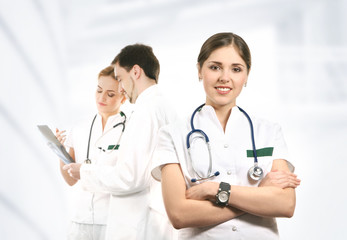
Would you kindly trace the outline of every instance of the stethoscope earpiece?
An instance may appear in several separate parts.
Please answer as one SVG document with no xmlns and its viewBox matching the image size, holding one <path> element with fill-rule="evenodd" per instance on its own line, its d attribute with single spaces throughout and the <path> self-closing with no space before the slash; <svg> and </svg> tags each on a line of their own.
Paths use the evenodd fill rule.
<svg viewBox="0 0 347 240">
<path fill-rule="evenodd" d="M 198 181 L 207 180 L 216 176 L 220 175 L 220 172 L 218 171 L 217 170 L 214 174 L 204 178 L 198 178 L 200 179 L 194 178 L 193 179 L 192 177 L 191 182 L 194 183 Z"/>
</svg>

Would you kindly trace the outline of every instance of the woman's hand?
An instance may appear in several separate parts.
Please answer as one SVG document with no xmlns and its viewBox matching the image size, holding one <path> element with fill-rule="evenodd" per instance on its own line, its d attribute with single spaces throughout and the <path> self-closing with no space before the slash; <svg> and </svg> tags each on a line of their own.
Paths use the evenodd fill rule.
<svg viewBox="0 0 347 240">
<path fill-rule="evenodd" d="M 295 188 L 300 185 L 300 179 L 298 179 L 296 174 L 286 171 L 279 171 L 275 170 L 268 173 L 262 181 L 260 182 L 259 187 L 269 186 L 273 186 L 278 187 L 283 189 L 286 188 Z"/>
<path fill-rule="evenodd" d="M 194 186 L 186 190 L 186 197 L 187 199 L 202 200 L 210 200 L 214 202 L 215 200 L 215 195 L 217 194 L 219 186 L 219 183 L 217 182 L 212 182 L 208 181 Z"/>
<path fill-rule="evenodd" d="M 80 178 L 80 172 L 81 164 L 79 163 L 69 163 L 71 164 L 67 164 L 62 167 L 63 170 L 67 171 L 67 172 L 70 176 L 71 177 L 77 180 L 81 179 Z"/>
<path fill-rule="evenodd" d="M 61 131 L 60 132 L 58 128 L 56 128 L 56 137 L 61 144 L 64 145 L 65 139 L 66 141 L 66 136 L 65 134 L 66 130 Z"/>
</svg>

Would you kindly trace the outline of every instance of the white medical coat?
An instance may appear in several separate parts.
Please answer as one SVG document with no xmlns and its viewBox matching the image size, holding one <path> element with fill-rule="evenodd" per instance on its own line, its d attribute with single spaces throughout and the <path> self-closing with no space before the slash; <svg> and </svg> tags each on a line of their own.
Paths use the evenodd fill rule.
<svg viewBox="0 0 347 240">
<path fill-rule="evenodd" d="M 167 217 L 163 205 L 160 184 L 151 178 L 151 162 L 152 154 L 156 145 L 157 135 L 159 128 L 176 120 L 176 115 L 173 111 L 171 106 L 159 91 L 157 84 L 148 88 L 138 96 L 131 118 L 129 120 L 121 141 L 117 163 L 114 168 L 102 167 L 94 168 L 85 164 L 81 168 L 81 183 L 86 190 L 99 192 L 103 191 L 112 193 L 110 204 L 109 218 L 107 225 L 106 239 L 110 240 L 123 239 L 146 239 L 153 240 L 172 239 L 171 235 L 175 233 Z"/>
<path fill-rule="evenodd" d="M 100 192 L 96 193 L 84 190 L 80 186 L 80 182 L 77 182 L 76 186 L 77 196 L 75 205 L 76 207 L 76 211 L 71 220 L 78 223 L 93 224 L 106 224 L 109 205 L 110 193 L 102 193 Z M 98 113 L 92 129 L 90 144 L 89 157 L 92 162 L 91 166 L 110 166 L 116 164 L 116 157 L 118 150 L 103 152 L 98 149 L 98 147 L 106 148 L 110 145 L 114 145 L 117 143 L 121 133 L 121 127 L 118 127 L 112 130 L 103 136 L 102 123 L 102 118 Z M 89 134 L 93 118 L 91 118 L 75 127 L 71 130 L 70 134 L 68 134 L 65 146 L 74 148 L 75 160 L 78 163 L 83 163 L 86 159 Z M 123 121 L 123 117 L 118 114 L 109 117 L 104 128 L 104 133 L 110 129 L 116 124 Z"/>
<path fill-rule="evenodd" d="M 249 186 L 257 187 L 259 183 L 249 178 L 248 173 L 250 168 L 254 163 L 254 158 L 250 156 L 252 147 L 250 128 L 249 122 L 243 113 L 236 107 L 233 108 L 224 132 L 212 106 L 204 106 L 201 111 L 196 114 L 194 120 L 194 128 L 203 130 L 209 137 L 212 155 L 213 166 L 212 173 L 219 171 L 220 175 L 209 180 L 219 182 L 227 182 L 232 185 Z M 248 214 L 244 215 L 220 224 L 214 226 L 198 228 L 189 228 L 178 230 L 179 239 L 260 239 L 266 240 L 278 239 L 278 232 L 275 218 L 266 218 Z M 187 151 L 186 136 L 191 131 L 190 118 L 186 123 L 169 125 L 161 129 L 158 138 L 158 145 L 156 148 L 153 159 L 153 169 L 152 174 L 155 179 L 160 180 L 161 176 L 160 170 L 163 165 L 170 163 L 179 163 L 182 169 L 185 179 L 188 188 L 200 182 L 192 183 L 190 179 L 198 177 L 194 171 Z M 259 150 L 258 157 L 259 166 L 264 170 L 265 175 L 271 170 L 273 160 L 278 159 L 286 159 L 288 162 L 288 155 L 287 148 L 279 126 L 264 120 L 251 117 L 253 122 L 256 148 Z M 196 142 L 190 147 L 194 149 L 194 144 L 199 145 L 200 151 L 195 151 L 195 170 L 201 175 L 205 175 L 209 166 L 208 161 L 198 162 L 201 159 L 209 159 L 199 154 L 209 154 L 204 149 L 200 139 L 195 136 L 192 137 L 191 142 Z M 289 161 L 288 165 L 293 172 L 294 168 L 293 165 Z"/>
</svg>

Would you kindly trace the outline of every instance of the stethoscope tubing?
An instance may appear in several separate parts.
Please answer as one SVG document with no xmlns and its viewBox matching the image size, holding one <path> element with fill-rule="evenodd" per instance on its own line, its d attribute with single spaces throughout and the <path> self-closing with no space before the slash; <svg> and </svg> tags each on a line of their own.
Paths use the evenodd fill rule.
<svg viewBox="0 0 347 240">
<path fill-rule="evenodd" d="M 195 114 L 202 109 L 202 107 L 206 104 L 204 104 L 200 105 L 197 109 L 196 108 L 192 115 L 190 122 L 191 128 L 192 130 L 188 133 L 187 138 L 187 148 L 190 149 L 190 143 L 189 141 L 190 137 L 192 134 L 197 132 L 203 135 L 207 143 L 209 143 L 209 139 L 207 135 L 206 133 L 205 135 L 205 132 L 199 129 L 195 129 L 193 121 L 194 121 Z"/>
<path fill-rule="evenodd" d="M 188 153 L 192 163 L 192 167 L 195 173 L 200 178 L 193 178 L 192 177 L 191 182 L 195 182 L 209 179 L 219 175 L 220 173 L 221 172 L 217 171 L 213 174 L 211 174 L 212 170 L 212 156 L 210 150 L 209 139 L 207 135 L 203 130 L 199 129 L 195 129 L 194 124 L 194 118 L 197 112 L 201 111 L 201 110 L 205 105 L 205 103 L 196 108 L 192 115 L 190 120 L 191 130 L 187 135 L 186 141 Z M 209 151 L 209 163 L 210 161 L 208 172 L 206 177 L 203 177 L 198 174 L 194 167 L 194 163 L 190 155 L 190 138 L 193 133 L 198 133 L 202 135 L 205 140 L 206 143 Z M 253 124 L 251 119 L 249 116 L 241 107 L 237 106 L 240 111 L 244 114 L 248 121 L 250 126 L 252 144 L 254 161 L 254 166 L 250 169 L 249 174 L 252 179 L 257 180 L 261 179 L 263 174 L 263 170 L 259 167 L 258 166 L 258 161 L 255 142 L 254 131 Z M 258 175 L 256 170 L 261 171 Z"/>
<path fill-rule="evenodd" d="M 87 163 L 91 163 L 91 160 L 89 158 L 90 146 L 90 142 L 92 134 L 92 132 L 95 120 L 97 116 L 97 114 L 96 114 L 93 119 L 92 123 L 91 124 L 88 140 L 87 150 L 87 154 L 85 162 Z M 113 129 L 120 125 L 122 125 L 122 133 L 124 132 L 125 128 L 125 124 L 127 119 L 125 114 L 121 111 L 120 110 L 120 115 L 125 118 L 124 119 L 123 122 L 120 122 L 114 125 L 111 129 Z"/>
<path fill-rule="evenodd" d="M 89 135 L 88 142 L 87 152 L 86 161 L 90 161 L 89 156 L 90 143 L 93 127 L 94 123 L 97 116 L 97 114 L 96 114 L 93 119 L 90 129 Z"/>
<path fill-rule="evenodd" d="M 249 122 L 251 133 L 252 145 L 254 157 L 254 163 L 258 163 L 256 148 L 254 135 L 254 131 L 253 124 L 250 117 L 249 116 L 242 108 L 238 106 L 239 110 L 245 115 Z"/>
</svg>

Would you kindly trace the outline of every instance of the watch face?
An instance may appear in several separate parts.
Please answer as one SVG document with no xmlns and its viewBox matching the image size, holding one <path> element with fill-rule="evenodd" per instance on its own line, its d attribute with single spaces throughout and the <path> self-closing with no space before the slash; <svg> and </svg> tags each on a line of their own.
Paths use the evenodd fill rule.
<svg viewBox="0 0 347 240">
<path fill-rule="evenodd" d="M 222 191 L 218 194 L 218 198 L 221 203 L 224 203 L 228 201 L 228 193 L 224 191 Z"/>
</svg>

